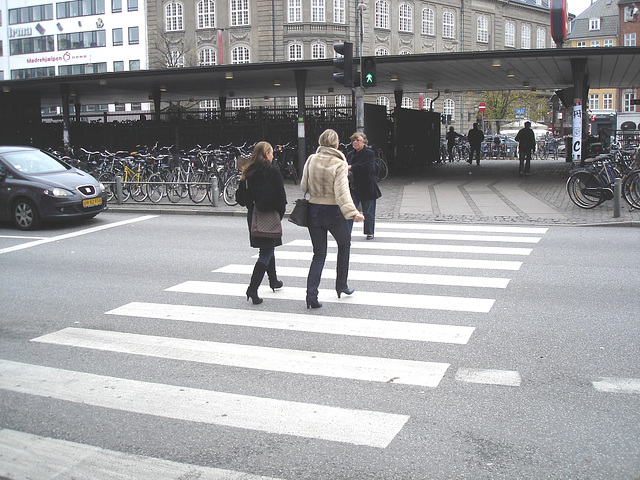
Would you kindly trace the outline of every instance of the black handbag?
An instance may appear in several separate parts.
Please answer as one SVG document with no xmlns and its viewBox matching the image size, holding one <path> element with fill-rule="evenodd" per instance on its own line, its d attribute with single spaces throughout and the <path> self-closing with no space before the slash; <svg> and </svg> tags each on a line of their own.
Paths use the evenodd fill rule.
<svg viewBox="0 0 640 480">
<path fill-rule="evenodd" d="M 264 238 L 278 238 L 282 237 L 282 226 L 279 212 L 273 210 L 265 211 L 259 210 L 254 204 L 251 226 L 251 235 L 255 237 Z"/>
<path fill-rule="evenodd" d="M 295 200 L 295 205 L 288 219 L 290 222 L 302 227 L 306 227 L 308 224 L 309 211 L 310 205 L 310 201 L 305 198 Z"/>
</svg>

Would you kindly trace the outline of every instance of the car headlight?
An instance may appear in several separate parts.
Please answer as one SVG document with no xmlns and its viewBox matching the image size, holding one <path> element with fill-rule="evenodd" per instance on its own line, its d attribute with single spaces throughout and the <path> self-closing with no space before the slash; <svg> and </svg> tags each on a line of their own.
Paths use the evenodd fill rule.
<svg viewBox="0 0 640 480">
<path fill-rule="evenodd" d="M 55 197 L 60 197 L 69 196 L 70 194 L 69 192 L 63 189 L 58 188 L 54 188 L 52 189 L 45 189 L 44 192 L 47 195 Z"/>
<path fill-rule="evenodd" d="M 99 184 L 99 188 L 101 192 L 104 192 L 105 191 L 105 187 L 103 183 L 101 181 Z"/>
</svg>

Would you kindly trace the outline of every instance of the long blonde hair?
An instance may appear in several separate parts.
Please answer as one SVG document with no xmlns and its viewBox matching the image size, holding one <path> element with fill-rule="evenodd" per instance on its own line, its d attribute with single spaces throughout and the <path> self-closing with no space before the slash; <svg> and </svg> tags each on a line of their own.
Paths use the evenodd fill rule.
<svg viewBox="0 0 640 480">
<path fill-rule="evenodd" d="M 273 149 L 272 145 L 265 141 L 261 141 L 256 144 L 248 161 L 242 170 L 241 180 L 244 180 L 251 175 L 254 170 L 262 169 L 270 163 L 267 158 L 267 153 Z"/>
</svg>

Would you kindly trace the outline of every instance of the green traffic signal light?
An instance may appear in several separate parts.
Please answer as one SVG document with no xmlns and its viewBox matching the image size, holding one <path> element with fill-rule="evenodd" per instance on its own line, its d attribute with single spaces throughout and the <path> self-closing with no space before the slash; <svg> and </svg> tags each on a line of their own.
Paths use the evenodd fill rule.
<svg viewBox="0 0 640 480">
<path fill-rule="evenodd" d="M 376 62 L 376 58 L 372 56 L 368 57 L 364 57 L 362 65 L 363 85 L 365 87 L 373 87 L 377 85 Z"/>
</svg>

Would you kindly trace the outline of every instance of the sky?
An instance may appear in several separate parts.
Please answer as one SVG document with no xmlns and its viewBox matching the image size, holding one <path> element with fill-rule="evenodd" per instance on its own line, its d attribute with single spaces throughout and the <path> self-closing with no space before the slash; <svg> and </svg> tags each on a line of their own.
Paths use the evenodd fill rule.
<svg viewBox="0 0 640 480">
<path fill-rule="evenodd" d="M 568 11 L 570 14 L 579 15 L 591 5 L 591 0 L 567 0 Z"/>
</svg>

